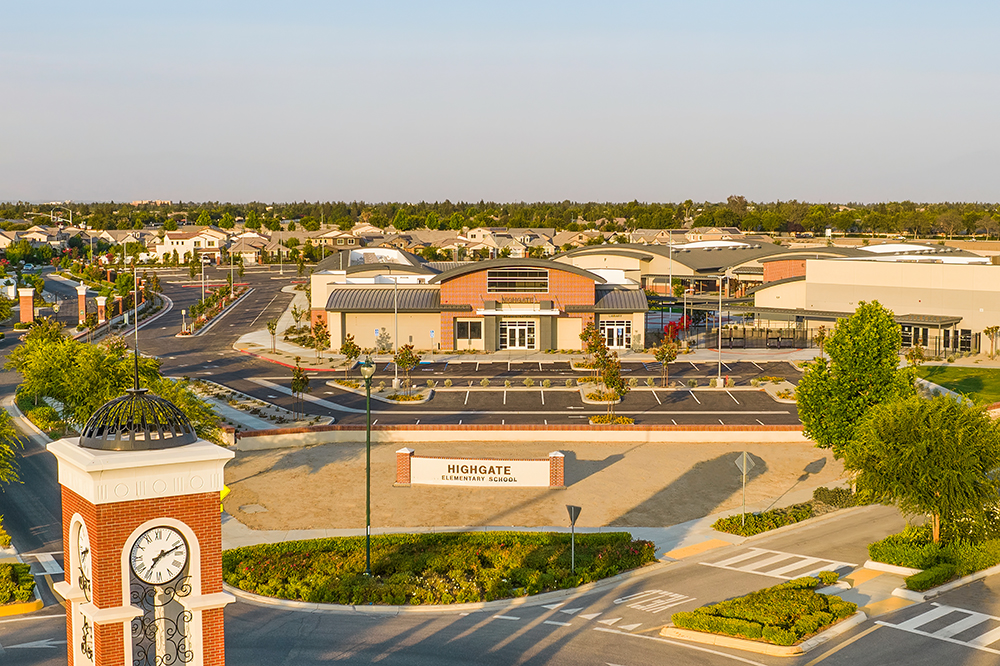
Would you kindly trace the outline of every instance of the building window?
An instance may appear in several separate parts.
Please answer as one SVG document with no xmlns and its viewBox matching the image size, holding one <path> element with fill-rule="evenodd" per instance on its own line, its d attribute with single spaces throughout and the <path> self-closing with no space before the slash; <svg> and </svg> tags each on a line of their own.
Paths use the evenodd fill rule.
<svg viewBox="0 0 1000 666">
<path fill-rule="evenodd" d="M 482 321 L 456 321 L 455 326 L 455 336 L 456 340 L 482 340 Z"/>
<path fill-rule="evenodd" d="M 543 269 L 502 269 L 487 271 L 487 293 L 514 293 L 518 292 L 537 293 L 548 293 L 548 271 Z"/>
<path fill-rule="evenodd" d="M 347 243 L 348 245 L 352 245 L 355 244 L 355 240 L 352 238 L 353 239 L 348 239 Z"/>
<path fill-rule="evenodd" d="M 200 241 L 194 241 L 194 246 L 195 248 L 199 248 L 200 246 Z"/>
<path fill-rule="evenodd" d="M 610 348 L 631 348 L 632 321 L 628 320 L 622 320 L 618 321 L 600 321 L 600 332 L 606 344 Z"/>
<path fill-rule="evenodd" d="M 343 245 L 344 243 L 344 239 L 342 238 L 338 238 L 337 240 L 337 244 L 339 245 Z"/>
<path fill-rule="evenodd" d="M 535 349 L 536 329 L 536 325 L 535 321 L 502 321 L 500 323 L 500 349 L 524 349 L 528 350 Z"/>
</svg>

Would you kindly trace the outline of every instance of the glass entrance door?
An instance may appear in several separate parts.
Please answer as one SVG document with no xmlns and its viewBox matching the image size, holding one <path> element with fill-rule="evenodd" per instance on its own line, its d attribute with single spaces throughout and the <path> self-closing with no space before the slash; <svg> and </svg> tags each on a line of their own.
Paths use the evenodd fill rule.
<svg viewBox="0 0 1000 666">
<path fill-rule="evenodd" d="M 500 321 L 500 349 L 523 349 L 528 350 L 535 349 L 536 328 L 534 321 Z"/>
</svg>

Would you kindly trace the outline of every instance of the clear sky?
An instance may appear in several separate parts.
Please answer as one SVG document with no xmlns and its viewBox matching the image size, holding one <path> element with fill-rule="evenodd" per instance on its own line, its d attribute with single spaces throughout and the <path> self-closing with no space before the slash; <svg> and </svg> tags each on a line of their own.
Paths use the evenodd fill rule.
<svg viewBox="0 0 1000 666">
<path fill-rule="evenodd" d="M 721 200 L 738 193 L 752 200 L 861 201 L 1000 201 L 1000 2 L 847 1 L 523 2 L 234 1 L 4 2 L 0 46 L 0 200 L 118 200 L 147 199 L 243 201 L 342 200 L 644 201 Z"/>
</svg>

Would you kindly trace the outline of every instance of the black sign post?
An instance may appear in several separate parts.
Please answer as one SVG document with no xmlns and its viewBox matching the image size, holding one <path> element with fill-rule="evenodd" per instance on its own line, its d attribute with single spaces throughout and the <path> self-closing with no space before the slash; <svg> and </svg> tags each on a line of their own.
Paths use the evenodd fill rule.
<svg viewBox="0 0 1000 666">
<path fill-rule="evenodd" d="M 571 574 L 575 575 L 575 524 L 582 510 L 580 506 L 566 505 L 571 523 Z"/>
</svg>

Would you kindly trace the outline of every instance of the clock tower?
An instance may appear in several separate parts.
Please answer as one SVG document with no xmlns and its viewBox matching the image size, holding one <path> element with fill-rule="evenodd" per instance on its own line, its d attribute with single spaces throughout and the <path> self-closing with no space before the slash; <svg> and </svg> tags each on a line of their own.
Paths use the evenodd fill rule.
<svg viewBox="0 0 1000 666">
<path fill-rule="evenodd" d="M 175 405 L 137 387 L 100 408 L 85 425 L 80 438 L 55 441 L 47 447 L 57 458 L 62 497 L 65 580 L 54 586 L 67 601 L 68 666 L 157 666 L 169 664 L 224 666 L 223 608 L 235 598 L 222 591 L 220 492 L 223 487 L 223 467 L 234 454 L 197 436 L 191 423 Z"/>
</svg>

